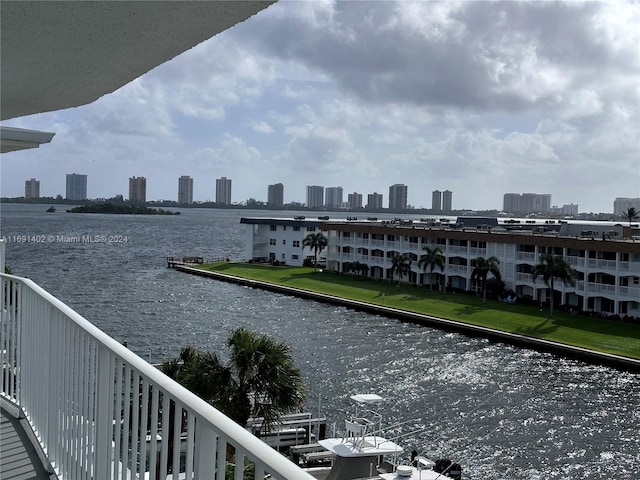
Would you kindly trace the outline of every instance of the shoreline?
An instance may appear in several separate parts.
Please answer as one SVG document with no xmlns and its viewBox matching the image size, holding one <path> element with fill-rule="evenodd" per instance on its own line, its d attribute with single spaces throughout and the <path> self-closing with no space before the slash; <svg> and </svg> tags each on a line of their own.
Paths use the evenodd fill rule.
<svg viewBox="0 0 640 480">
<path fill-rule="evenodd" d="M 640 359 L 636 359 L 619 355 L 605 353 L 560 343 L 469 324 L 462 322 L 403 310 L 300 289 L 221 273 L 208 271 L 182 265 L 177 265 L 175 269 L 181 272 L 211 278 L 217 280 L 289 295 L 305 299 L 341 306 L 356 310 L 392 318 L 402 321 L 423 325 L 476 337 L 482 337 L 490 340 L 552 353 L 594 364 L 604 365 L 631 372 L 640 372 Z"/>
</svg>

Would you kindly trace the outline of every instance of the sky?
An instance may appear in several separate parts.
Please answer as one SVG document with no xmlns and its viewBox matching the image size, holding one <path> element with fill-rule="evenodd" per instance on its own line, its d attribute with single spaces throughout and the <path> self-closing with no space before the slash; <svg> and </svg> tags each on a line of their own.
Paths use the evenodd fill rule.
<svg viewBox="0 0 640 480">
<path fill-rule="evenodd" d="M 504 193 L 551 193 L 553 205 L 578 203 L 580 212 L 612 212 L 615 197 L 640 197 L 640 6 L 636 2 L 393 1 L 279 1 L 259 14 L 197 46 L 87 106 L 8 120 L 2 125 L 57 132 L 50 145 L 2 156 L 0 194 L 7 197 L 23 196 L 25 179 L 39 178 L 41 196 L 65 195 L 65 173 L 88 174 L 88 197 L 128 196 L 128 177 L 147 177 L 147 200 L 177 200 L 178 176 L 194 177 L 194 200 L 215 200 L 215 178 L 232 178 L 232 203 L 252 198 L 266 202 L 268 184 L 284 183 L 284 202 L 306 202 L 306 185 L 341 186 L 348 193 L 383 193 L 386 208 L 390 185 L 400 183 L 408 186 L 408 204 L 430 209 L 432 190 L 453 191 L 453 209 L 501 209 Z"/>
</svg>

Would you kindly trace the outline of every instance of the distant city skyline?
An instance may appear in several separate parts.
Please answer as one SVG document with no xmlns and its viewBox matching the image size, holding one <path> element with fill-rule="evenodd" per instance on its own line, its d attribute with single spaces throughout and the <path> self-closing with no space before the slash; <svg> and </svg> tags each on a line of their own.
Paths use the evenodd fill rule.
<svg viewBox="0 0 640 480">
<path fill-rule="evenodd" d="M 430 208 L 434 189 L 454 192 L 453 209 L 501 209 L 504 192 L 541 192 L 551 194 L 556 205 L 578 204 L 583 212 L 612 212 L 613 198 L 640 198 L 640 56 L 640 10 L 636 2 L 329 2 L 278 2 L 240 24 L 200 44 L 89 105 L 4 121 L 3 126 L 56 132 L 52 142 L 39 148 L 13 152 L 2 159 L 1 196 L 23 196 L 25 179 L 40 178 L 40 196 L 65 195 L 65 173 L 74 171 L 89 175 L 89 197 L 127 196 L 126 178 L 134 174 L 147 177 L 147 199 L 177 200 L 176 179 L 185 174 L 194 178 L 194 201 L 214 201 L 216 178 L 233 178 L 232 202 L 266 198 L 268 184 L 284 183 L 284 203 L 305 202 L 307 185 L 342 186 L 345 192 L 374 192 L 382 193 L 387 206 L 389 185 L 404 184 L 408 189 L 408 203 L 417 208 Z"/>
</svg>

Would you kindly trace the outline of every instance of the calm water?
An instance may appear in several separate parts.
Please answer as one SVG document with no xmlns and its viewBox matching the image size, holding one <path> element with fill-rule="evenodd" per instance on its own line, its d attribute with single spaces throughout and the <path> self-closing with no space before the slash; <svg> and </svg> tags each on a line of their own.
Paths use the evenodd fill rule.
<svg viewBox="0 0 640 480">
<path fill-rule="evenodd" d="M 266 216 L 266 212 L 185 209 L 176 217 L 46 214 L 47 205 L 3 205 L 1 213 L 1 235 L 89 236 L 127 236 L 126 243 L 67 243 L 53 241 L 7 245 L 6 260 L 15 274 L 31 278 L 119 341 L 127 340 L 131 349 L 152 363 L 175 355 L 184 344 L 221 351 L 229 331 L 241 325 L 270 334 L 292 345 L 298 364 L 306 376 L 309 393 L 308 410 L 321 412 L 340 425 L 349 406 L 350 393 L 378 393 L 387 399 L 383 408 L 386 424 L 406 422 L 389 435 L 402 435 L 407 454 L 414 448 L 432 458 L 447 457 L 461 461 L 467 479 L 640 479 L 640 376 L 483 340 L 402 323 L 385 318 L 187 275 L 166 269 L 164 256 L 177 255 L 242 258 L 244 249 L 244 227 L 239 224 L 240 216 Z"/>
</svg>

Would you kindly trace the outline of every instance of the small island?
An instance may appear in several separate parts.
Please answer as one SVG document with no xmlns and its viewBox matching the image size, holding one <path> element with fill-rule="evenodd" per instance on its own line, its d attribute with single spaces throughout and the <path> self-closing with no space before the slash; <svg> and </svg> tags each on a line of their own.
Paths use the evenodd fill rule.
<svg viewBox="0 0 640 480">
<path fill-rule="evenodd" d="M 112 214 L 122 214 L 145 215 L 180 215 L 180 212 L 174 212 L 165 210 L 161 208 L 158 209 L 141 206 L 123 205 L 114 205 L 110 203 L 106 203 L 102 204 L 80 206 L 67 210 L 68 213 L 89 213 Z"/>
</svg>

